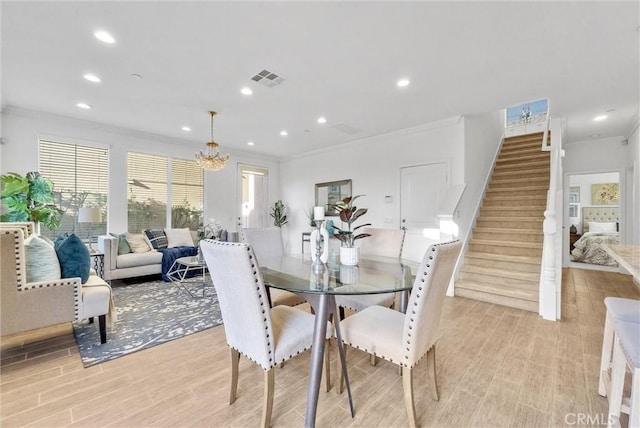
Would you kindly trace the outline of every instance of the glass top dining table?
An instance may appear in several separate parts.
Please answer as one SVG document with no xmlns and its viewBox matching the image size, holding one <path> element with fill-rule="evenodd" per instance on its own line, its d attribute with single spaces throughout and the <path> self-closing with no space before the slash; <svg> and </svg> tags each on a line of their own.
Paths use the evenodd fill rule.
<svg viewBox="0 0 640 428">
<path fill-rule="evenodd" d="M 358 295 L 400 292 L 399 310 L 405 312 L 409 293 L 413 283 L 412 279 L 420 265 L 416 262 L 399 259 L 381 257 L 361 258 L 357 266 L 351 266 L 336 264 L 326 264 L 323 272 L 315 274 L 310 255 L 284 255 L 286 256 L 263 257 L 258 260 L 265 284 L 270 287 L 292 292 L 303 296 L 311 306 L 315 314 L 315 318 L 305 419 L 305 427 L 314 427 L 322 370 L 327 324 L 327 320 L 333 319 L 333 323 L 352 416 L 355 415 L 339 325 L 339 317 L 335 299 L 335 295 Z"/>
</svg>

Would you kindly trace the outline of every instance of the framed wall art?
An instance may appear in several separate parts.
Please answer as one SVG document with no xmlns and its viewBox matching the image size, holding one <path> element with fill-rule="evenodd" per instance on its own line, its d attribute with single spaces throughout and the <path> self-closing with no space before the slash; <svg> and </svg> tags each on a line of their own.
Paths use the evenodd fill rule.
<svg viewBox="0 0 640 428">
<path fill-rule="evenodd" d="M 598 184 L 592 184 L 591 189 L 592 193 L 591 198 L 591 205 L 619 205 L 620 194 L 620 190 L 619 183 L 600 183 Z"/>
<path fill-rule="evenodd" d="M 351 196 L 352 188 L 352 179 L 344 180 L 320 183 L 315 184 L 315 206 L 323 206 L 325 209 L 325 216 L 337 216 L 338 214 L 335 205 L 347 196 Z"/>
</svg>

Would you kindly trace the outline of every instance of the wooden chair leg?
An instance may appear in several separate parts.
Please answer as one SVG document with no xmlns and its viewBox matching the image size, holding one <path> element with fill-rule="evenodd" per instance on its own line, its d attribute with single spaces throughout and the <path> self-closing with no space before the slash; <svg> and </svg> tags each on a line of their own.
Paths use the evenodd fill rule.
<svg viewBox="0 0 640 428">
<path fill-rule="evenodd" d="M 613 323 L 610 314 L 607 312 L 605 320 L 601 358 L 601 363 L 600 368 L 598 390 L 599 395 L 603 396 L 607 396 L 607 392 L 605 380 L 605 377 L 610 377 L 609 373 L 611 368 L 612 352 L 613 348 L 614 336 Z"/>
<path fill-rule="evenodd" d="M 106 328 L 106 313 L 105 315 L 101 315 L 98 317 L 99 323 L 99 329 L 101 344 L 103 344 L 107 342 Z"/>
<path fill-rule="evenodd" d="M 339 377 L 337 383 L 337 390 L 340 395 L 343 391 L 344 385 L 344 376 L 339 355 L 338 354 L 337 363 L 337 371 L 339 375 Z M 344 346 L 345 364 L 346 362 L 347 352 L 348 346 L 344 345 Z"/>
<path fill-rule="evenodd" d="M 410 427 L 414 428 L 417 426 L 415 408 L 413 394 L 413 379 L 412 368 L 405 367 L 403 371 L 403 382 L 404 394 L 405 406 L 409 424 Z"/>
<path fill-rule="evenodd" d="M 432 380 L 433 385 L 432 390 L 433 397 L 435 401 L 439 401 L 439 395 L 437 383 L 436 370 L 436 348 L 434 344 L 431 349 L 427 353 L 427 362 L 429 374 Z"/>
<path fill-rule="evenodd" d="M 325 350 L 324 354 L 325 362 L 325 386 L 326 392 L 329 392 L 330 388 L 330 375 L 331 377 L 330 370 L 330 341 L 328 338 L 325 343 Z"/>
<path fill-rule="evenodd" d="M 275 370 L 272 368 L 264 372 L 264 400 L 263 404 L 262 427 L 265 428 L 270 428 L 273 403 L 274 389 L 274 380 Z"/>
<path fill-rule="evenodd" d="M 240 354 L 237 350 L 230 348 L 231 370 L 231 380 L 229 400 L 229 404 L 233 404 L 236 399 L 238 379 L 238 370 Z"/>
</svg>

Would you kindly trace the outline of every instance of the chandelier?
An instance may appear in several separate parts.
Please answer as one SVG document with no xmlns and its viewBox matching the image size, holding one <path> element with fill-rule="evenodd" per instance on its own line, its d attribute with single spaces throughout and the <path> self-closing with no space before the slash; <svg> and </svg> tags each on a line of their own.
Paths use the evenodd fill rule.
<svg viewBox="0 0 640 428">
<path fill-rule="evenodd" d="M 218 171 L 224 168 L 227 164 L 229 159 L 229 155 L 223 156 L 220 153 L 218 149 L 218 143 L 215 142 L 213 138 L 213 118 L 216 113 L 215 111 L 210 111 L 211 121 L 211 139 L 207 144 L 206 152 L 200 151 L 195 155 L 196 161 L 203 169 L 214 171 Z"/>
</svg>

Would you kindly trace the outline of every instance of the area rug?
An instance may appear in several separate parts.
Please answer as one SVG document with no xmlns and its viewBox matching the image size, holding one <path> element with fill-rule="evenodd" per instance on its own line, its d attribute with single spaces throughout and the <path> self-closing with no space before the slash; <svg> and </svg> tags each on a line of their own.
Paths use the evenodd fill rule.
<svg viewBox="0 0 640 428">
<path fill-rule="evenodd" d="M 89 324 L 85 321 L 74 323 L 74 332 L 84 368 L 107 361 L 222 324 L 222 319 L 216 294 L 208 276 L 205 286 L 205 295 L 201 298 L 194 298 L 185 290 L 175 283 L 158 280 L 154 277 L 152 281 L 134 282 L 112 281 L 112 287 L 118 320 L 113 327 L 107 329 L 107 344 L 100 344 L 99 329 L 97 323 Z M 202 293 L 200 286 L 195 284 L 186 285 L 193 294 Z"/>
</svg>

